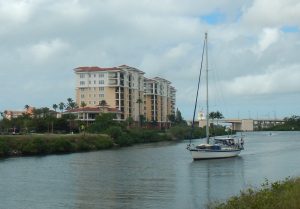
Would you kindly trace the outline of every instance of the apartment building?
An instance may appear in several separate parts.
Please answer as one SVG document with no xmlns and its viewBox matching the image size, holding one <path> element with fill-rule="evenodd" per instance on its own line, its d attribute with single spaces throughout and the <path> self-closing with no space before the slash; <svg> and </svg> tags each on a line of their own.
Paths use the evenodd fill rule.
<svg viewBox="0 0 300 209">
<path fill-rule="evenodd" d="M 105 101 L 110 108 L 116 108 L 120 113 L 118 119 L 123 120 L 131 116 L 135 121 L 139 121 L 139 115 L 144 115 L 147 120 L 150 121 L 167 122 L 167 115 L 175 113 L 175 98 L 176 92 L 175 88 L 171 86 L 171 82 L 159 77 L 148 79 L 144 77 L 144 72 L 136 68 L 125 65 L 121 65 L 122 66 L 108 68 L 94 67 L 79 67 L 74 69 L 76 76 L 76 103 L 80 105 L 83 102 L 87 104 L 87 107 L 95 107 L 100 105 L 101 101 Z"/>
<path fill-rule="evenodd" d="M 165 79 L 158 77 L 156 77 L 152 79 L 145 79 L 145 85 L 144 83 L 145 91 L 144 97 L 145 103 L 145 108 L 146 118 L 148 121 L 167 122 L 168 120 L 168 115 L 174 114 L 175 112 L 175 96 L 176 92 L 175 88 L 171 86 L 171 82 Z"/>
<path fill-rule="evenodd" d="M 98 106 L 104 100 L 108 106 L 112 108 L 116 108 L 121 111 L 120 118 L 122 120 L 131 117 L 136 121 L 138 120 L 139 116 L 140 109 L 143 109 L 143 103 L 137 103 L 137 100 L 143 98 L 143 94 L 144 72 L 135 68 L 124 65 L 110 68 L 90 67 L 81 67 L 74 69 L 76 76 L 76 103 L 81 105 L 81 102 L 85 102 L 88 107 L 93 107 Z"/>
</svg>

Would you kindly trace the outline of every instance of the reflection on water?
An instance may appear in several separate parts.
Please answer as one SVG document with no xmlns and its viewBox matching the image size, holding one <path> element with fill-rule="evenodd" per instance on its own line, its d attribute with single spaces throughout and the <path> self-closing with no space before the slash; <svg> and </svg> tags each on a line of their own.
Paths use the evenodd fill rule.
<svg viewBox="0 0 300 209">
<path fill-rule="evenodd" d="M 300 176 L 299 152 L 300 146 L 300 132 L 277 132 L 271 135 L 265 131 L 256 133 L 248 133 L 246 137 L 246 149 L 240 157 L 225 159 L 193 161 L 189 152 L 185 150 L 186 142 L 179 143 L 169 142 L 141 145 L 115 150 L 54 156 L 0 159 L 0 209 L 22 209 L 26 208 L 35 209 L 43 209 L 62 208 L 66 209 L 131 208 L 170 208 L 174 209 L 191 208 L 204 208 L 207 203 L 219 200 L 224 200 L 251 185 L 258 186 L 267 178 L 272 181 L 282 179 L 288 176 Z M 194 143 L 201 142 L 197 139 Z"/>
<path fill-rule="evenodd" d="M 236 192 L 236 188 L 241 188 L 245 187 L 243 157 L 236 157 L 236 158 L 196 161 L 191 162 L 189 168 L 191 178 L 190 179 L 190 194 L 194 194 L 193 202 L 192 206 L 195 206 L 200 209 L 203 205 L 203 203 L 207 203 L 215 201 L 217 199 L 219 200 L 223 198 L 225 193 L 233 196 Z"/>
</svg>

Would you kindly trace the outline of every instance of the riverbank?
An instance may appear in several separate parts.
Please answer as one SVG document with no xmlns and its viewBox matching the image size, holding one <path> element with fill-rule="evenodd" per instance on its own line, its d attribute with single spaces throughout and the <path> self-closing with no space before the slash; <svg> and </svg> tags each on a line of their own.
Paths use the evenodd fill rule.
<svg viewBox="0 0 300 209">
<path fill-rule="evenodd" d="M 287 179 L 284 181 L 278 181 L 273 183 L 269 183 L 266 179 L 266 183 L 262 184 L 262 188 L 258 190 L 251 189 L 241 192 L 239 196 L 235 196 L 231 198 L 225 202 L 217 205 L 213 204 L 207 206 L 210 209 L 247 209 L 251 208 L 256 209 L 299 209 L 300 203 L 300 177 L 295 179 Z"/>
<path fill-rule="evenodd" d="M 108 136 L 103 134 L 91 135 L 92 134 L 86 135 L 58 135 L 40 134 L 38 135 L 30 135 L 8 136 L 0 136 L 0 157 L 21 156 L 41 155 L 54 154 L 60 154 L 76 152 L 91 151 L 95 150 L 108 149 L 114 146 L 112 139 Z"/>
<path fill-rule="evenodd" d="M 62 154 L 78 152 L 83 152 L 114 148 L 115 147 L 119 147 L 130 146 L 134 144 L 176 140 L 190 139 L 191 135 L 191 131 L 190 127 L 184 126 L 173 127 L 165 131 L 141 129 L 132 129 L 124 130 L 120 127 L 114 126 L 109 128 L 103 134 L 87 134 L 83 133 L 79 134 L 41 134 L 19 135 L 4 135 L 0 136 L 0 157 L 21 156 L 43 155 L 54 154 Z M 200 128 L 195 128 L 192 138 L 202 138 L 206 135 L 204 129 Z M 214 129 L 218 135 L 225 135 L 225 128 Z"/>
</svg>

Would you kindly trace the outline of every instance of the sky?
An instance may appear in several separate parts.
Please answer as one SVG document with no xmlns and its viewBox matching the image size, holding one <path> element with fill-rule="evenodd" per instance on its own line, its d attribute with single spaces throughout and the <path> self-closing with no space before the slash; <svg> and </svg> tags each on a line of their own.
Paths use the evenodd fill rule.
<svg viewBox="0 0 300 209">
<path fill-rule="evenodd" d="M 176 105 L 185 119 L 190 120 L 192 116 L 204 37 L 204 32 L 208 33 L 209 82 L 210 111 L 221 111 L 226 118 L 280 118 L 293 115 L 300 115 L 300 1 L 296 0 L 184 0 L 59 0 L 0 0 L 0 111 L 12 109 L 21 110 L 26 105 L 37 107 L 52 107 L 54 103 L 65 102 L 68 97 L 75 99 L 75 75 L 73 69 L 80 66 L 114 67 L 125 64 L 143 70 L 148 78 L 159 76 L 169 80 L 176 89 Z M 203 109 L 205 104 L 204 83 L 201 79 L 199 110 Z"/>
</svg>

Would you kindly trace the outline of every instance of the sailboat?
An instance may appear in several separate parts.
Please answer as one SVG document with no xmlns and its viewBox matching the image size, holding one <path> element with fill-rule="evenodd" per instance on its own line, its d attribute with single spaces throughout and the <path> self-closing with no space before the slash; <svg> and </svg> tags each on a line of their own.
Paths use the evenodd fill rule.
<svg viewBox="0 0 300 209">
<path fill-rule="evenodd" d="M 208 90 L 208 52 L 207 37 L 207 33 L 205 33 L 205 38 L 203 46 L 202 58 L 200 72 L 198 81 L 198 85 L 195 104 L 194 108 L 194 112 L 192 124 L 192 131 L 193 132 L 195 121 L 195 114 L 197 105 L 200 82 L 201 75 L 204 55 L 205 53 L 206 61 L 206 142 L 195 146 L 195 145 L 191 144 L 191 138 L 189 145 L 188 143 L 187 148 L 190 152 L 194 160 L 224 158 L 234 157 L 240 154 L 240 153 L 244 148 L 244 143 L 243 136 L 239 138 L 240 137 L 233 137 L 231 136 L 215 138 L 210 138 L 209 129 L 209 113 Z M 190 136 L 192 137 L 192 132 Z"/>
</svg>

